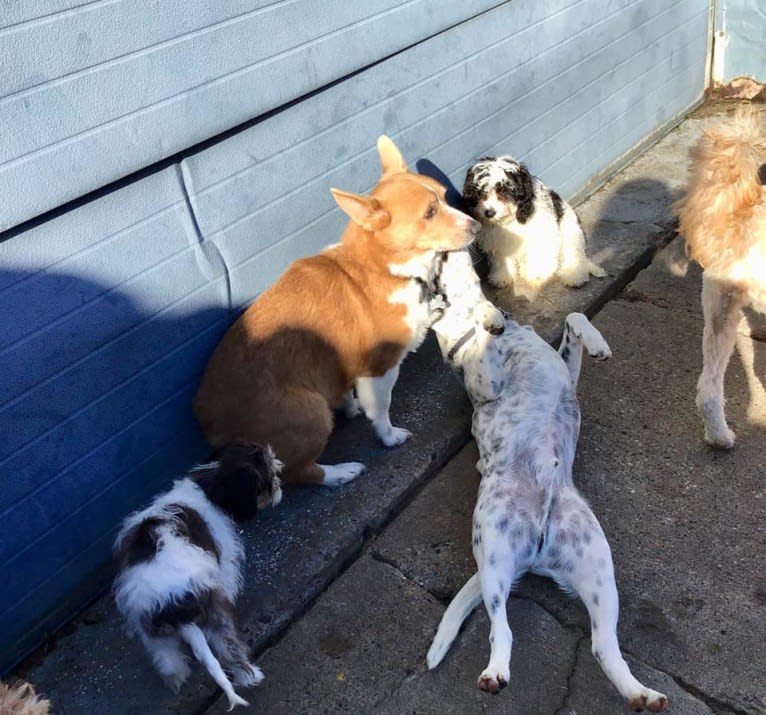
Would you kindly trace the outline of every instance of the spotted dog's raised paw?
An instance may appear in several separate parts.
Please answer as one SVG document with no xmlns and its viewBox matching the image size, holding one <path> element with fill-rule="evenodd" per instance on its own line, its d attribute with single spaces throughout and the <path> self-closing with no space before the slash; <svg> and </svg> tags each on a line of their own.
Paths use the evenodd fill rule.
<svg viewBox="0 0 766 715">
<path fill-rule="evenodd" d="M 474 308 L 474 317 L 484 330 L 495 336 L 502 335 L 505 329 L 505 317 L 501 310 L 489 301 L 485 301 Z"/>
</svg>

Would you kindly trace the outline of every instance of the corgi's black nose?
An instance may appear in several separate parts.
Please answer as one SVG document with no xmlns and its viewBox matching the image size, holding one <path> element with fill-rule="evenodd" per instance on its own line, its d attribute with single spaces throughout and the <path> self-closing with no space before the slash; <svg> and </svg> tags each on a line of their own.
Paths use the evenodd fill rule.
<svg viewBox="0 0 766 715">
<path fill-rule="evenodd" d="M 491 218 L 495 216 L 497 211 L 493 208 L 489 207 L 484 210 L 484 216 L 487 218 Z"/>
</svg>

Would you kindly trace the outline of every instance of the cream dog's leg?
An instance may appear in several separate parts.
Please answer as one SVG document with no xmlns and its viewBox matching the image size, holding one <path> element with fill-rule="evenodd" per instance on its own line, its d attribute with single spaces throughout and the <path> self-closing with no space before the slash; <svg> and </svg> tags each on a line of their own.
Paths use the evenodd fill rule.
<svg viewBox="0 0 766 715">
<path fill-rule="evenodd" d="M 697 385 L 696 404 L 702 419 L 706 440 L 710 445 L 727 449 L 733 447 L 735 440 L 735 434 L 727 425 L 724 410 L 724 375 L 735 344 L 737 327 L 741 314 L 741 309 L 747 302 L 747 295 L 732 284 L 723 283 L 704 272 L 702 284 L 702 303 L 704 322 L 702 346 L 703 366 Z"/>
</svg>

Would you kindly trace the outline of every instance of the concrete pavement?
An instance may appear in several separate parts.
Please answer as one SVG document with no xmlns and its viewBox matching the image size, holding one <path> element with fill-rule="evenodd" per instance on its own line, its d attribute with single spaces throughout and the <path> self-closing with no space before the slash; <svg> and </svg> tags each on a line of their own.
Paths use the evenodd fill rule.
<svg viewBox="0 0 766 715">
<path fill-rule="evenodd" d="M 746 362 L 733 358 L 727 379 L 728 412 L 738 432 L 738 446 L 729 454 L 706 448 L 694 407 L 694 388 L 700 365 L 699 270 L 686 264 L 678 240 L 655 255 L 672 235 L 669 207 L 685 181 L 686 153 L 703 120 L 692 115 L 578 208 L 595 257 L 611 275 L 575 291 L 552 286 L 533 308 L 498 291 L 492 296 L 548 339 L 556 338 L 565 313 L 578 309 L 592 314 L 615 354 L 609 363 L 584 365 L 580 388 L 583 423 L 574 477 L 600 519 L 612 547 L 622 603 L 620 642 L 635 674 L 649 686 L 669 694 L 672 713 L 766 713 L 766 553 L 765 510 L 766 402 L 761 384 L 766 364 L 761 323 L 739 341 Z M 394 396 L 394 422 L 411 428 L 415 435 L 406 446 L 390 451 L 378 446 L 363 419 L 339 425 L 327 458 L 362 459 L 370 472 L 340 490 L 289 490 L 282 505 L 245 529 L 248 557 L 245 593 L 237 606 L 267 678 L 260 687 L 243 693 L 260 713 L 448 713 L 499 712 L 596 715 L 628 711 L 590 655 L 586 611 L 542 579 L 526 578 L 508 604 L 514 642 L 510 687 L 494 698 L 477 690 L 474 684 L 488 657 L 488 624 L 481 610 L 473 615 L 442 665 L 432 673 L 425 672 L 424 655 L 446 603 L 474 569 L 469 546 L 470 522 L 477 482 L 475 445 L 469 439 L 470 406 L 430 341 L 406 362 Z M 22 673 L 53 701 L 57 714 L 218 713 L 225 707 L 207 676 L 194 677 L 176 697 L 162 686 L 138 644 L 125 638 L 110 598 L 101 598 Z"/>
</svg>

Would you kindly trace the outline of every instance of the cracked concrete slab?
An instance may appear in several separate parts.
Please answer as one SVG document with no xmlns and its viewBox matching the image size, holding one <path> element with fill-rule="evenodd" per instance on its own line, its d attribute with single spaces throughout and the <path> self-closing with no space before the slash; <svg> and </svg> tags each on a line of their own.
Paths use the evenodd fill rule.
<svg viewBox="0 0 766 715">
<path fill-rule="evenodd" d="M 440 615 L 440 605 L 425 591 L 405 578 L 395 569 L 364 555 L 328 589 L 305 616 L 291 628 L 279 644 L 265 653 L 258 661 L 266 677 L 262 685 L 246 694 L 253 703 L 252 712 L 315 713 L 348 713 L 373 712 L 381 700 L 397 689 L 404 680 L 422 667 L 427 640 Z M 214 714 L 225 712 L 226 701 L 217 704 L 210 712 Z"/>
<path fill-rule="evenodd" d="M 590 640 L 584 639 L 578 647 L 577 662 L 569 682 L 569 693 L 564 706 L 554 715 L 611 715 L 626 711 L 623 699 L 614 688 L 604 693 L 600 683 L 606 678 L 590 652 Z M 637 679 L 648 687 L 664 693 L 669 697 L 669 712 L 675 715 L 712 715 L 716 712 L 703 702 L 685 691 L 668 675 L 652 668 L 626 655 L 631 671 Z"/>
<path fill-rule="evenodd" d="M 477 678 L 487 664 L 489 656 L 489 622 L 483 609 L 478 609 L 471 617 L 440 665 L 431 672 L 420 668 L 374 711 L 382 715 L 462 715 L 472 713 L 554 713 L 563 702 L 567 692 L 567 679 L 573 666 L 579 635 L 556 622 L 552 617 L 531 601 L 511 598 L 509 608 L 509 621 L 514 637 L 510 682 L 507 688 L 494 696 L 479 690 L 476 684 Z M 427 637 L 426 648 L 430 645 L 433 632 Z"/>
<path fill-rule="evenodd" d="M 553 712 L 562 703 L 579 636 L 561 626 L 531 601 L 515 601 L 511 619 L 519 655 L 513 671 L 511 688 L 496 698 L 476 689 L 476 678 L 488 660 L 488 622 L 483 612 L 477 612 L 438 669 L 428 673 L 424 657 L 444 608 L 425 590 L 402 575 L 396 568 L 365 555 L 337 580 L 304 617 L 292 627 L 283 640 L 258 659 L 266 678 L 262 685 L 246 694 L 253 703 L 252 712 L 317 713 L 434 713 L 507 712 L 509 705 L 515 712 L 533 712 L 542 702 L 545 712 Z M 209 712 L 214 715 L 225 712 L 226 702 L 220 702 Z M 545 679 L 539 677 L 540 668 L 545 667 Z M 290 674 L 288 686 L 284 676 Z"/>
</svg>

